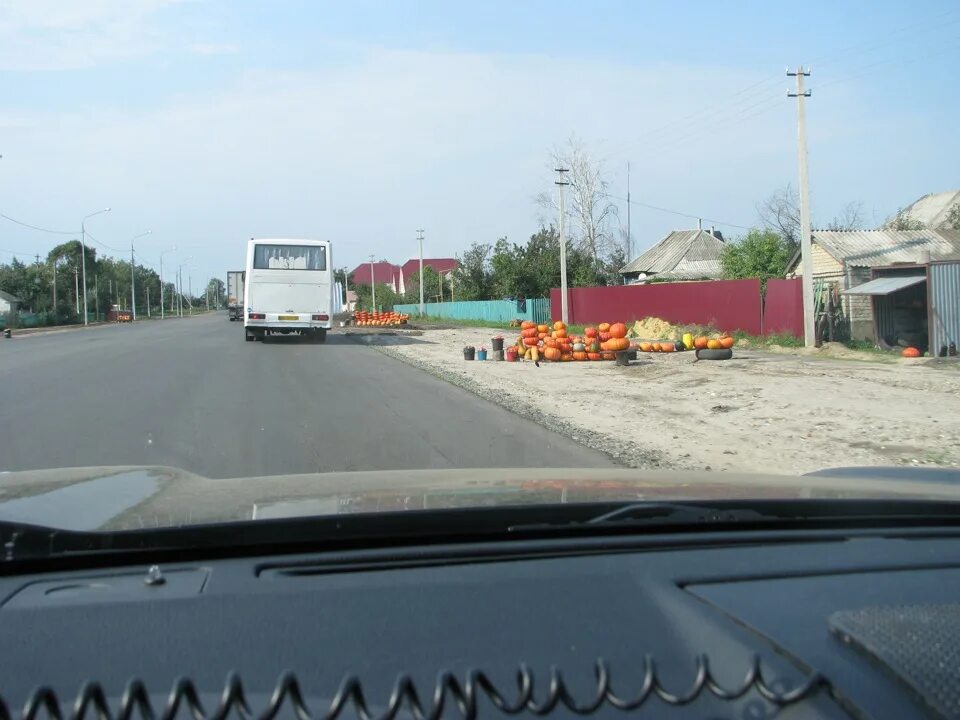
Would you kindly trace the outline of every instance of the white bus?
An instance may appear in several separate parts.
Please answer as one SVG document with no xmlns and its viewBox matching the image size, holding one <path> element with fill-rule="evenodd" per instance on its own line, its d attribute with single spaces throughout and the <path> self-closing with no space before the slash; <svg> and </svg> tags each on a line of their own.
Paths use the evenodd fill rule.
<svg viewBox="0 0 960 720">
<path fill-rule="evenodd" d="M 332 326 L 334 284 L 330 242 L 316 240 L 267 239 L 250 239 L 247 250 L 244 304 L 244 324 L 246 341 L 253 341 L 275 333 L 297 333 L 309 337 L 315 342 L 325 342 L 327 330 Z"/>
</svg>

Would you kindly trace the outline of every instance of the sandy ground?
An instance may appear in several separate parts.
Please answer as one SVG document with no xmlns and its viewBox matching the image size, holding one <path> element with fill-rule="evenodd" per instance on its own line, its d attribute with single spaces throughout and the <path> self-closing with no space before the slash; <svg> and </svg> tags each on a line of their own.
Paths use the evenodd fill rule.
<svg viewBox="0 0 960 720">
<path fill-rule="evenodd" d="M 825 352 L 769 352 L 737 348 L 731 361 L 695 361 L 693 353 L 643 354 L 629 367 L 618 367 L 612 362 L 548 363 L 464 362 L 463 345 L 488 346 L 496 330 L 464 328 L 427 331 L 417 335 L 374 335 L 365 340 L 386 353 L 413 364 L 613 456 L 625 465 L 798 473 L 839 466 L 915 464 L 954 467 L 960 465 L 960 364 L 956 361 L 902 360 L 866 362 L 855 358 L 866 356 L 834 348 Z"/>
</svg>

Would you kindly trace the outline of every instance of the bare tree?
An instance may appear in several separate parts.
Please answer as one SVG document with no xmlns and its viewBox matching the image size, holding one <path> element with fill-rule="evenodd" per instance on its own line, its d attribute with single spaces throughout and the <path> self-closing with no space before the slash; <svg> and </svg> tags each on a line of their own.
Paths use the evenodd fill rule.
<svg viewBox="0 0 960 720">
<path fill-rule="evenodd" d="M 775 231 L 791 244 L 798 244 L 800 236 L 800 222 L 799 197 L 796 189 L 788 184 L 757 205 L 756 209 L 763 227 Z"/>
<path fill-rule="evenodd" d="M 835 216 L 827 226 L 826 230 L 843 231 L 859 230 L 863 228 L 863 216 L 862 214 L 863 206 L 862 202 L 848 202 L 841 210 L 839 214 Z"/>
<path fill-rule="evenodd" d="M 600 256 L 611 250 L 615 242 L 610 223 L 618 216 L 617 206 L 610 200 L 608 193 L 609 183 L 604 177 L 602 161 L 592 159 L 586 147 L 577 137 L 571 137 L 565 147 L 554 149 L 551 156 L 555 168 L 563 167 L 569 170 L 566 179 L 569 183 L 567 190 L 567 209 L 576 229 L 571 235 L 577 238 L 579 246 L 591 255 L 595 268 L 600 268 Z M 542 193 L 536 197 L 538 204 L 543 208 L 557 210 L 557 201 L 554 193 Z"/>
<path fill-rule="evenodd" d="M 922 230 L 926 227 L 923 222 L 913 218 L 905 208 L 900 208 L 893 217 L 887 219 L 883 226 L 884 229 L 903 230 Z"/>
</svg>

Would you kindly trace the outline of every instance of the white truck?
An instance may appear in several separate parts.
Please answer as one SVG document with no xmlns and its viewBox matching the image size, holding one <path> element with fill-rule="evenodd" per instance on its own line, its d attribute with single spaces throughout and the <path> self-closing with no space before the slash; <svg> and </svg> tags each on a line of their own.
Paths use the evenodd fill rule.
<svg viewBox="0 0 960 720">
<path fill-rule="evenodd" d="M 330 242 L 320 240 L 271 239 L 250 239 L 247 250 L 243 312 L 246 341 L 262 340 L 269 335 L 297 333 L 319 343 L 325 342 L 327 331 L 331 328 L 334 311 L 334 285 Z"/>
<path fill-rule="evenodd" d="M 230 321 L 234 321 L 242 319 L 243 315 L 244 291 L 244 271 L 227 271 L 227 300 L 228 316 Z"/>
</svg>

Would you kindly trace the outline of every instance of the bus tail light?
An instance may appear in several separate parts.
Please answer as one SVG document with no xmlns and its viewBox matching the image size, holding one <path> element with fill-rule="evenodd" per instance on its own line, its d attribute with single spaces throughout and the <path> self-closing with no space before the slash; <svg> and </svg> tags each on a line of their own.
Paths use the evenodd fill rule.
<svg viewBox="0 0 960 720">
<path fill-rule="evenodd" d="M 329 315 L 325 314 L 313 314 L 312 316 L 312 320 L 315 321 L 325 321 L 329 320 Z"/>
</svg>

